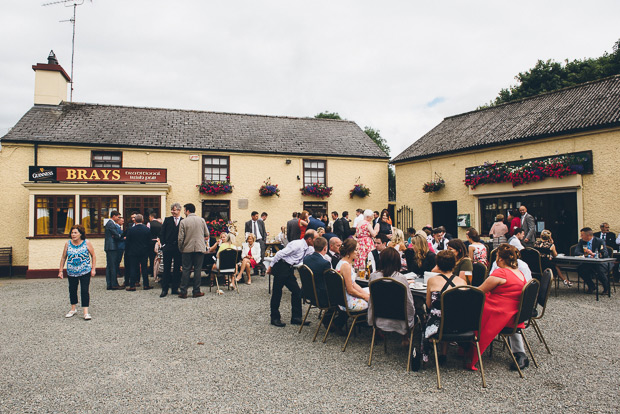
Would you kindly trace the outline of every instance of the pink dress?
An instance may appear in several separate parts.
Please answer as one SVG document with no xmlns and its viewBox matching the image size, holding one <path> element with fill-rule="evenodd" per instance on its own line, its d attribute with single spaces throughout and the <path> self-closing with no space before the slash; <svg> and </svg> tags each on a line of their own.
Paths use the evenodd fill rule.
<svg viewBox="0 0 620 414">
<path fill-rule="evenodd" d="M 359 268 L 364 268 L 366 259 L 370 251 L 374 249 L 374 243 L 368 228 L 368 226 L 371 224 L 365 221 L 357 227 L 356 232 L 356 237 L 358 244 L 357 248 L 358 256 L 354 263 L 354 267 Z"/>
</svg>

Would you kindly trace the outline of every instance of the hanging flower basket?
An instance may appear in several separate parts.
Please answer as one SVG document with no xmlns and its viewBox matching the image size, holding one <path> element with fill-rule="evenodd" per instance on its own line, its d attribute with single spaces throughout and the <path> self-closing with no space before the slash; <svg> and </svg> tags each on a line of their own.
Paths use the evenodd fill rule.
<svg viewBox="0 0 620 414">
<path fill-rule="evenodd" d="M 445 187 L 445 181 L 442 179 L 439 179 L 428 182 L 424 184 L 422 189 L 424 193 L 431 193 L 436 192 L 440 190 Z"/>
<path fill-rule="evenodd" d="M 217 220 L 208 221 L 206 222 L 209 231 L 210 237 L 215 237 L 215 238 L 219 237 L 222 232 L 229 233 L 228 224 L 225 220 L 221 219 L 215 219 Z"/>
<path fill-rule="evenodd" d="M 229 176 L 228 178 L 227 176 L 225 181 L 206 181 L 199 185 L 197 185 L 201 194 L 210 195 L 216 195 L 221 194 L 232 193 L 233 189 L 233 185 L 231 185 Z"/>
<path fill-rule="evenodd" d="M 369 196 L 371 191 L 370 190 L 370 189 L 363 184 L 356 184 L 350 191 L 350 198 L 352 198 L 356 196 L 363 198 Z"/>
<path fill-rule="evenodd" d="M 270 182 L 270 178 L 269 177 L 259 189 L 259 195 L 267 197 L 274 196 L 280 197 L 280 189 L 279 189 L 277 184 L 273 184 Z"/>
<path fill-rule="evenodd" d="M 300 189 L 302 195 L 313 196 L 317 197 L 322 199 L 328 197 L 332 194 L 333 187 L 328 187 L 324 184 L 320 183 L 314 183 L 304 187 Z"/>
</svg>

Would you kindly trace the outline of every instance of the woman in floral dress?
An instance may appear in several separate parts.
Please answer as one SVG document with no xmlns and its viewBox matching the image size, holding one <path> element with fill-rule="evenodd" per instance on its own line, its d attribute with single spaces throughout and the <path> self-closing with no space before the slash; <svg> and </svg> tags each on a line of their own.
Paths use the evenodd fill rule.
<svg viewBox="0 0 620 414">
<path fill-rule="evenodd" d="M 356 230 L 356 239 L 358 243 L 357 249 L 358 253 L 357 259 L 354 262 L 354 268 L 364 268 L 366 263 L 366 259 L 370 251 L 374 249 L 374 245 L 373 238 L 377 235 L 377 231 L 373 229 L 372 222 L 374 215 L 372 210 L 368 209 L 364 211 L 364 219 L 361 224 L 359 224 Z"/>
</svg>

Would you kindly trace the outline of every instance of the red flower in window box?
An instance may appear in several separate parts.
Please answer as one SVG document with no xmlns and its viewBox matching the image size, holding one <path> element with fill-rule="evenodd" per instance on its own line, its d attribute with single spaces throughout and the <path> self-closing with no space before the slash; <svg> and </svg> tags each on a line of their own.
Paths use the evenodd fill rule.
<svg viewBox="0 0 620 414">
<path fill-rule="evenodd" d="M 234 186 L 230 183 L 230 179 L 227 175 L 226 180 L 222 181 L 211 181 L 213 180 L 206 181 L 199 185 L 197 185 L 201 194 L 210 195 L 216 195 L 221 194 L 232 193 Z"/>
<path fill-rule="evenodd" d="M 300 189 L 302 195 L 314 196 L 323 199 L 332 195 L 333 187 L 328 187 L 322 183 L 313 183 L 305 186 Z"/>
</svg>

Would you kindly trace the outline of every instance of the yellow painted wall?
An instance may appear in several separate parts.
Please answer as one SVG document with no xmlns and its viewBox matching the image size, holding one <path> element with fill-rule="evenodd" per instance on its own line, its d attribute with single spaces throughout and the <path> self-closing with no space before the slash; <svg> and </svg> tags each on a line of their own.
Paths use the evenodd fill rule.
<svg viewBox="0 0 620 414">
<path fill-rule="evenodd" d="M 58 71 L 40 70 L 35 70 L 35 83 L 34 104 L 57 105 L 61 102 L 67 100 L 67 89 L 68 83 L 62 74 Z"/>
<path fill-rule="evenodd" d="M 578 200 L 578 206 L 582 201 L 583 207 L 581 219 L 584 226 L 589 226 L 598 231 L 600 222 L 608 221 L 613 232 L 620 233 L 620 194 L 616 169 L 617 161 L 620 157 L 620 128 L 594 133 L 566 136 L 557 138 L 474 151 L 466 151 L 456 155 L 435 157 L 396 165 L 397 209 L 405 204 L 414 210 L 414 225 L 417 229 L 432 222 L 432 202 L 456 200 L 458 214 L 471 214 L 472 226 L 480 230 L 480 224 L 476 222 L 476 198 L 463 183 L 465 176 L 465 168 L 496 161 L 505 162 L 582 151 L 593 150 L 593 174 L 582 175 L 582 200 Z M 519 192 L 526 192 L 532 189 L 553 189 L 560 188 L 567 183 L 559 179 L 548 178 L 538 183 L 519 186 L 512 190 Z M 426 194 L 422 192 L 423 184 L 434 179 L 434 173 L 439 173 L 446 182 L 446 187 L 436 193 Z M 505 184 L 488 184 L 478 187 L 490 191 L 494 187 L 500 192 L 502 188 L 507 188 Z M 459 238 L 465 238 L 465 229 L 459 228 Z"/>
<path fill-rule="evenodd" d="M 348 210 L 353 218 L 355 208 L 378 210 L 388 207 L 387 160 L 352 159 L 331 157 L 327 158 L 327 184 L 334 187 L 332 196 L 324 200 L 300 195 L 303 181 L 303 157 L 272 154 L 236 154 L 212 152 L 123 149 L 123 167 L 167 168 L 169 191 L 162 212 L 168 215 L 172 203 L 194 203 L 200 215 L 202 199 L 231 200 L 231 218 L 236 221 L 241 241 L 245 221 L 249 220 L 251 211 L 268 212 L 266 227 L 271 237 L 276 236 L 290 218 L 293 211 L 301 211 L 304 201 L 327 201 L 329 212 Z M 8 196 L 0 199 L 0 222 L 2 226 L 3 245 L 13 246 L 15 254 L 14 265 L 27 266 L 31 269 L 46 269 L 55 268 L 60 257 L 62 241 L 45 239 L 27 241 L 26 237 L 29 229 L 28 208 L 33 215 L 34 207 L 29 205 L 28 189 L 23 186 L 28 176 L 28 166 L 33 164 L 33 145 L 3 144 L 0 154 L 0 178 Z M 202 196 L 196 187 L 202 180 L 202 155 L 230 155 L 230 177 L 234 188 L 233 193 L 215 196 Z M 40 145 L 38 154 L 39 166 L 90 166 L 91 150 L 111 150 L 107 148 L 60 147 Z M 257 190 L 268 177 L 281 188 L 281 197 L 261 197 Z M 349 197 L 349 192 L 359 176 L 360 182 L 371 188 L 371 195 L 364 199 Z M 105 266 L 105 255 L 103 249 L 103 239 L 94 239 L 99 268 Z M 96 189 L 103 188 L 99 194 L 120 194 L 120 190 L 112 189 L 106 193 L 106 185 L 98 185 Z M 248 209 L 239 209 L 237 201 L 242 198 L 248 198 Z M 190 161 L 189 155 L 200 155 L 200 161 Z M 85 189 L 89 188 L 88 184 L 72 184 Z M 16 211 L 22 211 L 15 216 L 17 224 L 10 215 Z M 286 164 L 287 159 L 291 159 L 291 164 Z M 14 227 L 16 231 L 6 231 Z"/>
</svg>

